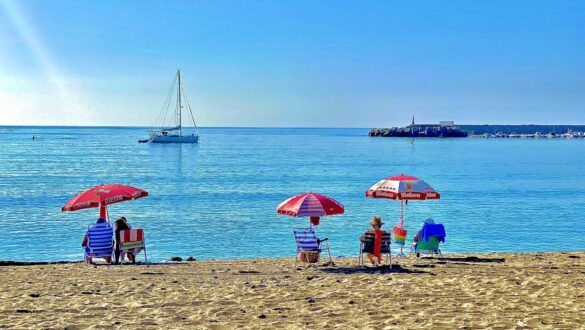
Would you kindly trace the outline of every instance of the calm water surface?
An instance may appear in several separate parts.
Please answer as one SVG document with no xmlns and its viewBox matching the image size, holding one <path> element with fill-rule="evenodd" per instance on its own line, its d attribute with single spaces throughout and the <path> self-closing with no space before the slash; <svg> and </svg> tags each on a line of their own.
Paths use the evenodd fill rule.
<svg viewBox="0 0 585 330">
<path fill-rule="evenodd" d="M 398 220 L 399 202 L 364 198 L 364 191 L 383 177 L 404 173 L 423 178 L 442 194 L 439 201 L 411 202 L 406 208 L 405 220 L 410 240 L 423 219 L 429 216 L 446 225 L 448 236 L 443 248 L 445 252 L 536 251 L 585 249 L 585 140 L 535 139 L 420 139 L 412 146 L 406 139 L 368 138 L 366 129 L 260 129 L 215 128 L 201 129 L 200 145 L 154 145 L 136 143 L 147 134 L 143 128 L 102 128 L 0 127 L 0 260 L 79 260 L 83 254 L 79 244 L 88 225 L 97 219 L 97 208 L 62 214 L 59 209 L 72 197 L 86 188 L 103 183 L 129 184 L 149 191 L 150 197 L 110 206 L 111 217 L 126 216 L 133 227 L 145 228 L 150 258 L 163 261 L 172 256 L 194 256 L 200 259 L 212 259 L 293 256 L 295 246 L 291 228 L 308 224 L 308 219 L 276 215 L 275 207 L 289 196 L 310 191 L 318 192 L 334 197 L 346 206 L 346 215 L 323 219 L 317 230 L 320 235 L 329 238 L 333 256 L 357 255 L 359 245 L 357 240 L 372 215 L 381 215 L 389 228 Z"/>
</svg>

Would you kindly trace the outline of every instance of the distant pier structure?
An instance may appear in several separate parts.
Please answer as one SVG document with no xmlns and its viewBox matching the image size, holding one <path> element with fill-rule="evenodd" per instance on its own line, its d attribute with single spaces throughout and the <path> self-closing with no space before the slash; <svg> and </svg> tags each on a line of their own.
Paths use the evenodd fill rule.
<svg viewBox="0 0 585 330">
<path fill-rule="evenodd" d="M 463 137 L 486 138 L 585 138 L 585 125 L 536 125 L 532 124 L 524 125 L 499 125 L 495 124 L 487 125 L 455 125 L 454 121 L 442 121 L 437 124 L 415 124 L 413 116 L 412 124 L 404 127 L 380 128 L 372 128 L 367 135 L 371 136 L 394 137 L 408 137 L 412 138 L 423 137 Z"/>
<path fill-rule="evenodd" d="M 394 137 L 438 137 L 449 138 L 466 137 L 469 135 L 467 131 L 462 130 L 457 126 L 455 125 L 454 121 L 441 121 L 437 124 L 415 124 L 414 119 L 410 125 L 403 127 L 381 128 L 372 128 L 368 135 L 371 136 Z"/>
</svg>

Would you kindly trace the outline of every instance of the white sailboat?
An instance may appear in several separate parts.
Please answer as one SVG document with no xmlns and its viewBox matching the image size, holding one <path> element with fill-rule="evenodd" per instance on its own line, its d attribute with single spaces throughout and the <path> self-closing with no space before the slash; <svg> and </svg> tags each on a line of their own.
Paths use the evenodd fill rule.
<svg viewBox="0 0 585 330">
<path fill-rule="evenodd" d="M 148 131 L 150 137 L 146 140 L 141 140 L 138 142 L 161 143 L 198 143 L 199 136 L 193 114 L 188 100 L 181 83 L 181 77 L 180 70 L 178 70 L 165 103 L 166 104 L 157 121 L 158 126 L 162 129 Z M 184 105 L 186 105 L 193 127 L 187 127 L 183 126 L 182 114 Z M 176 91 L 176 100 L 175 107 L 171 108 L 171 102 L 175 93 L 175 85 L 177 86 Z M 167 121 L 167 117 L 169 110 L 172 112 Z"/>
</svg>

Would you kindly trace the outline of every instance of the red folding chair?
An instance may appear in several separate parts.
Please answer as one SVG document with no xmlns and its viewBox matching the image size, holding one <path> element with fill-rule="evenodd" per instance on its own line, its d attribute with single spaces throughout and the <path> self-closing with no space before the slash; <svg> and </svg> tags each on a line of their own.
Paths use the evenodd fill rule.
<svg viewBox="0 0 585 330">
<path fill-rule="evenodd" d="M 136 256 L 142 251 L 144 251 L 145 263 L 147 263 L 147 257 L 145 240 L 144 233 L 143 229 L 130 229 L 126 230 L 122 230 L 120 233 L 120 252 L 122 264 L 124 263 L 124 259 L 125 255 L 130 253 Z"/>
</svg>

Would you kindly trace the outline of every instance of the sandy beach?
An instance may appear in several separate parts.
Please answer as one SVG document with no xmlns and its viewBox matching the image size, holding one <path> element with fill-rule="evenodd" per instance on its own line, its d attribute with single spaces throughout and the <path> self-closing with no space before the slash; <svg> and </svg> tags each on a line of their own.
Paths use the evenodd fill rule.
<svg viewBox="0 0 585 330">
<path fill-rule="evenodd" d="M 582 328 L 585 321 L 585 252 L 559 253 L 445 255 L 442 259 L 395 258 L 394 269 L 359 268 L 355 258 L 334 259 L 335 267 L 317 269 L 295 266 L 293 259 L 265 259 L 230 261 L 198 261 L 178 264 L 125 266 L 86 266 L 80 263 L 0 267 L 0 328 L 86 329 L 117 328 L 121 329 L 174 328 L 230 329 L 235 328 L 325 328 L 337 326 L 343 328 L 417 328 L 431 326 L 435 328 Z"/>
</svg>

